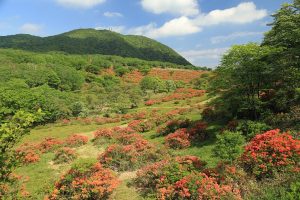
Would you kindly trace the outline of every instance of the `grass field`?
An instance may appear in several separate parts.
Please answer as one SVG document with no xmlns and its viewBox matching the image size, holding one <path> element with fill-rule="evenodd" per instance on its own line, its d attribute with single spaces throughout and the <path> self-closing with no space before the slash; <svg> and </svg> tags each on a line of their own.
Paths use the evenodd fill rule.
<svg viewBox="0 0 300 200">
<path fill-rule="evenodd" d="M 75 149 L 78 156 L 77 160 L 82 159 L 95 159 L 95 163 L 99 154 L 104 151 L 108 144 L 104 144 L 100 146 L 96 146 L 92 144 L 91 140 L 93 137 L 93 131 L 106 127 L 127 126 L 126 122 L 101 125 L 92 124 L 88 125 L 76 124 L 71 125 L 51 124 L 44 126 L 37 127 L 32 130 L 30 134 L 23 138 L 20 144 L 27 143 L 37 143 L 48 137 L 63 139 L 71 135 L 76 134 L 88 136 L 89 142 L 83 146 Z M 47 153 L 42 155 L 40 161 L 36 163 L 23 166 L 17 169 L 16 173 L 24 177 L 28 177 L 28 179 L 25 183 L 26 189 L 30 194 L 29 199 L 43 199 L 46 194 L 52 191 L 55 181 L 70 168 L 71 164 L 63 164 L 57 165 L 52 162 L 55 153 Z M 205 142 L 193 145 L 189 148 L 181 150 L 170 150 L 171 154 L 176 155 L 194 155 L 207 162 L 210 167 L 217 165 L 218 160 L 213 154 L 212 150 L 214 145 L 216 131 L 218 130 L 218 124 L 209 125 L 209 139 Z M 143 106 L 133 110 L 130 110 L 130 113 L 144 111 L 149 112 L 154 109 L 158 109 L 158 113 L 162 114 L 178 108 L 190 108 L 190 105 L 196 105 L 203 106 L 207 100 L 206 96 L 186 100 L 169 102 L 163 103 L 149 107 Z M 134 177 L 136 172 L 123 172 L 118 174 L 119 178 L 122 182 L 112 196 L 112 199 L 120 200 L 137 199 L 146 199 L 140 195 L 134 187 L 129 184 Z M 156 129 L 155 129 L 145 133 L 141 133 L 145 139 L 155 144 L 160 148 L 166 148 L 164 144 L 164 137 L 158 137 L 156 133 Z M 198 108 L 194 108 L 188 113 L 179 117 L 189 119 L 193 121 L 201 119 L 200 111 Z"/>
</svg>

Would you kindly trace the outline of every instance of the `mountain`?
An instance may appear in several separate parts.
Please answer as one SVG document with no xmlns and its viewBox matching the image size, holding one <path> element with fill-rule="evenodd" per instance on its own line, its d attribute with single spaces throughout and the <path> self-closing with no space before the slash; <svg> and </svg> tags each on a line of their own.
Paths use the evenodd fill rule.
<svg viewBox="0 0 300 200">
<path fill-rule="evenodd" d="M 79 29 L 57 35 L 46 37 L 41 37 L 24 34 L 13 35 L 9 36 L 0 36 L 0 48 L 8 48 L 19 49 L 37 52 L 62 51 L 71 54 L 92 54 L 115 55 L 125 57 L 131 57 L 145 60 L 169 62 L 184 65 L 190 65 L 190 63 L 171 48 L 156 41 L 143 36 L 128 35 L 124 35 L 114 32 L 106 30 L 84 29 Z"/>
</svg>

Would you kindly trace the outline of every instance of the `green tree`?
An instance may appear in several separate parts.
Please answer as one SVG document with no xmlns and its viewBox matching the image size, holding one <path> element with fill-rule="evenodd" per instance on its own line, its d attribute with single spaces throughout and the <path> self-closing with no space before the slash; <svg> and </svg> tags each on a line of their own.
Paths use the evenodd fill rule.
<svg viewBox="0 0 300 200">
<path fill-rule="evenodd" d="M 140 86 L 143 91 L 150 90 L 151 90 L 155 93 L 167 92 L 166 91 L 166 85 L 164 81 L 157 77 L 147 76 L 145 77 L 144 77 L 140 83 Z"/>
<path fill-rule="evenodd" d="M 243 150 L 243 145 L 245 144 L 245 140 L 241 133 L 237 132 L 234 132 L 226 131 L 218 135 L 217 136 L 217 140 L 216 145 L 213 150 L 216 156 L 217 156 L 224 160 L 232 162 L 239 156 L 242 154 Z"/>
<path fill-rule="evenodd" d="M 213 101 L 221 103 L 223 108 L 231 113 L 233 118 L 234 116 L 245 117 L 252 119 L 258 119 L 261 113 L 262 106 L 261 95 L 262 92 L 272 89 L 271 84 L 275 82 L 273 75 L 273 69 L 270 63 L 273 53 L 279 50 L 266 46 L 260 47 L 259 45 L 252 43 L 245 45 L 237 45 L 232 47 L 223 57 L 221 65 L 216 71 L 217 76 L 213 84 L 213 91 L 217 91 L 221 94 L 220 99 Z"/>
<path fill-rule="evenodd" d="M 6 185 L 10 187 L 14 180 L 12 179 L 11 174 L 13 170 L 18 164 L 16 156 L 13 149 L 14 145 L 26 134 L 29 133 L 28 128 L 32 126 L 34 122 L 40 120 L 43 113 L 39 110 L 37 113 L 33 114 L 22 111 L 17 112 L 10 120 L 9 122 L 1 124 L 0 129 L 0 187 L 0 197 L 4 197 L 8 191 L 4 189 Z"/>
</svg>

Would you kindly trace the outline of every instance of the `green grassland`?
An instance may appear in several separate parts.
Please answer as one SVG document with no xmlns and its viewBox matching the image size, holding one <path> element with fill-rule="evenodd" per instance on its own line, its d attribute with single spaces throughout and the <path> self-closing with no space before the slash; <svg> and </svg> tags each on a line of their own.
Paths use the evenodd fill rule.
<svg viewBox="0 0 300 200">
<path fill-rule="evenodd" d="M 70 164 L 55 165 L 52 161 L 54 154 L 52 153 L 47 153 L 42 156 L 39 162 L 18 168 L 15 172 L 19 175 L 26 177 L 28 176 L 29 180 L 25 183 L 26 189 L 31 195 L 30 199 L 42 199 L 51 189 L 60 176 L 70 168 Z M 93 137 L 93 131 L 105 127 L 126 126 L 127 121 L 118 123 L 101 125 L 92 124 L 88 125 L 77 124 L 69 125 L 62 125 L 59 123 L 55 123 L 37 127 L 31 131 L 28 135 L 24 137 L 20 144 L 27 143 L 37 143 L 48 137 L 63 139 L 73 134 L 78 134 L 88 136 L 91 140 Z M 214 136 L 218 129 L 218 125 L 211 125 L 209 128 L 211 136 L 209 140 L 203 143 L 198 144 L 187 149 L 181 150 L 171 150 L 171 154 L 176 155 L 194 155 L 199 157 L 203 160 L 207 162 L 209 166 L 214 167 L 217 163 L 219 159 L 213 156 L 212 149 L 214 146 Z M 129 184 L 131 179 L 135 177 L 135 172 L 123 172 L 118 175 L 122 182 L 113 194 L 112 198 L 120 200 L 135 199 L 145 199 Z M 189 108 L 189 104 L 203 104 L 207 99 L 206 95 L 203 97 L 196 97 L 187 101 L 188 100 L 182 100 L 175 104 L 174 101 L 161 103 L 161 104 L 148 107 L 144 106 L 130 111 L 131 113 L 143 111 L 149 111 L 155 108 L 159 108 L 159 113 L 162 114 L 167 112 L 176 108 Z M 105 144 L 101 146 L 94 146 L 90 140 L 87 144 L 79 148 L 76 148 L 76 152 L 79 156 L 77 160 L 84 158 L 87 159 L 96 159 L 98 155 L 104 151 L 108 144 Z M 164 145 L 164 137 L 157 137 L 156 131 L 155 129 L 146 133 L 142 133 L 145 139 L 157 145 L 161 148 L 166 148 Z M 201 120 L 200 110 L 194 108 L 192 111 L 180 117 L 192 120 Z"/>
</svg>

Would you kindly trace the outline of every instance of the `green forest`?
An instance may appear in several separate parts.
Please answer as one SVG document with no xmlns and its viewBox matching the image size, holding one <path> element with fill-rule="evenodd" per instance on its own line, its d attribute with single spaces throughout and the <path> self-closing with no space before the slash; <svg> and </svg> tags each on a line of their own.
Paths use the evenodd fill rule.
<svg viewBox="0 0 300 200">
<path fill-rule="evenodd" d="M 54 36 L 44 37 L 25 35 L 0 36 L 0 199 L 7 200 L 30 199 L 61 200 L 100 200 L 105 199 L 128 200 L 224 200 L 255 200 L 300 200 L 300 0 L 295 0 L 282 5 L 272 16 L 273 20 L 261 43 L 250 43 L 232 46 L 223 56 L 219 66 L 215 69 L 194 66 L 169 47 L 143 36 L 126 36 L 106 30 L 80 29 Z"/>
</svg>

